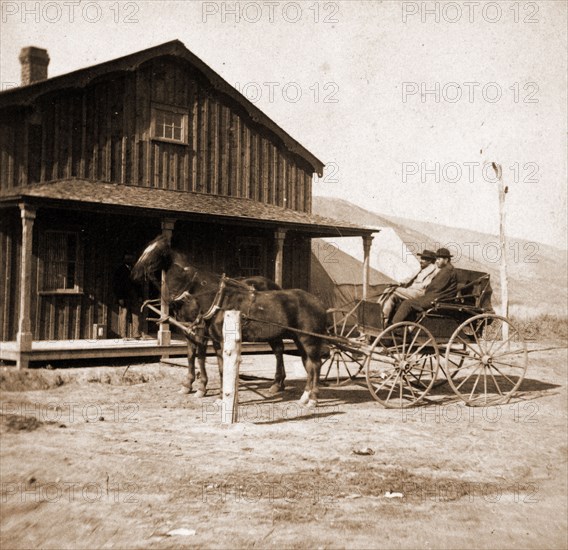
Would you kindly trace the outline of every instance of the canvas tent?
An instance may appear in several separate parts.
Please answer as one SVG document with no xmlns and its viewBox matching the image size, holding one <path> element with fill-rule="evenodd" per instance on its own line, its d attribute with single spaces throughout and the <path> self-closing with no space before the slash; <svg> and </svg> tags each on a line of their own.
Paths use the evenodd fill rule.
<svg viewBox="0 0 568 550">
<path fill-rule="evenodd" d="M 362 290 L 363 266 L 362 262 L 340 249 L 335 243 L 347 239 L 343 238 L 331 242 L 321 239 L 312 239 L 310 288 L 312 293 L 318 297 L 327 308 L 336 307 L 362 298 Z M 369 282 L 369 297 L 380 294 L 385 285 L 395 283 L 393 279 L 371 267 Z M 362 255 L 361 238 L 357 240 Z"/>
<path fill-rule="evenodd" d="M 414 250 L 406 244 L 394 229 L 389 227 L 383 227 L 380 232 L 374 233 L 370 257 L 370 267 L 396 281 L 403 282 L 412 278 L 419 271 L 420 266 Z M 332 244 L 337 248 L 362 262 L 363 258 L 363 250 L 360 238 L 343 237 L 341 238 L 325 238 L 325 242 Z"/>
</svg>

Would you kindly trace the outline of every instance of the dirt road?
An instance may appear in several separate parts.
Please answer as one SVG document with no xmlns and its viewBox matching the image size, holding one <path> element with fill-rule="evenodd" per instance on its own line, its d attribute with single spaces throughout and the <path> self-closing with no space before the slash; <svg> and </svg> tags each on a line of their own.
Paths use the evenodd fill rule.
<svg viewBox="0 0 568 550">
<path fill-rule="evenodd" d="M 373 401 L 364 385 L 322 389 L 317 413 L 302 410 L 295 402 L 301 395 L 301 380 L 291 380 L 283 398 L 266 399 L 269 381 L 254 381 L 241 388 L 240 424 L 229 428 L 220 425 L 222 411 L 217 403 L 218 381 L 211 366 L 211 394 L 202 400 L 177 393 L 184 370 L 157 364 L 132 367 L 108 367 L 32 371 L 21 374 L 7 367 L 1 370 L 2 438 L 0 461 L 1 501 L 1 548 L 266 548 L 567 548 L 567 358 L 565 349 L 531 354 L 531 363 L 520 397 L 508 405 L 483 409 L 465 407 L 446 392 L 437 404 L 406 411 L 384 409 Z M 272 365 L 273 357 L 257 357 L 254 361 Z M 180 535 L 167 535 L 175 529 L 186 529 Z"/>
</svg>

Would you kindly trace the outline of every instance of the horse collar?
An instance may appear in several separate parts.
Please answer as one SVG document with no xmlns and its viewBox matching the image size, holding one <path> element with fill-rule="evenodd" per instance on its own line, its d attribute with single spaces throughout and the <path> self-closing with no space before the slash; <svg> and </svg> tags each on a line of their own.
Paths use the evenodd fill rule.
<svg viewBox="0 0 568 550">
<path fill-rule="evenodd" d="M 203 315 L 203 319 L 208 320 L 212 318 L 215 314 L 215 313 L 221 309 L 221 304 L 223 300 L 224 296 L 224 292 L 226 284 L 226 279 L 225 274 L 223 274 L 220 282 L 219 287 L 213 302 L 211 306 L 207 312 Z"/>
</svg>

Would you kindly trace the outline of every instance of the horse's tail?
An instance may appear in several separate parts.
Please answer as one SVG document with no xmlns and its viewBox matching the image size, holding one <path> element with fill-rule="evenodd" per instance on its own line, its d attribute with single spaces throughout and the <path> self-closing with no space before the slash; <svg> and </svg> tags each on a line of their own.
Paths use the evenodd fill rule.
<svg viewBox="0 0 568 550">
<path fill-rule="evenodd" d="M 134 266 L 131 273 L 131 277 L 135 280 L 141 281 L 145 276 L 152 277 L 153 274 L 161 270 L 167 270 L 173 264 L 173 253 L 168 240 L 165 236 L 160 235 L 156 238 L 147 246 Z"/>
</svg>

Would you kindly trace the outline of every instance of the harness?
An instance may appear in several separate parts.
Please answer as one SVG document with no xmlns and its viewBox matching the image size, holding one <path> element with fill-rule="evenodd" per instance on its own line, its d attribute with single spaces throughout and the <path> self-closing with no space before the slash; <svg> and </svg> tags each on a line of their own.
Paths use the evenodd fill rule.
<svg viewBox="0 0 568 550">
<path fill-rule="evenodd" d="M 224 292 L 226 286 L 225 275 L 223 274 L 220 282 L 218 290 L 214 299 L 208 311 L 202 315 L 203 320 L 208 320 L 212 318 L 221 308 L 221 304 L 224 297 Z"/>
<path fill-rule="evenodd" d="M 191 333 L 195 338 L 197 329 L 203 329 L 206 322 L 213 318 L 216 313 L 222 310 L 222 304 L 225 297 L 225 293 L 227 286 L 231 285 L 247 291 L 251 298 L 248 305 L 247 314 L 243 313 L 243 326 L 251 321 L 250 313 L 257 291 L 253 286 L 231 278 L 227 277 L 224 273 L 220 279 L 219 285 L 214 298 L 208 310 L 204 313 L 200 312 L 192 323 L 183 323 L 183 329 L 186 334 Z M 200 293 L 190 293 L 187 289 L 170 301 L 174 302 L 188 302 Z M 193 282 L 197 279 L 198 273 L 196 269 L 190 282 Z M 176 262 L 176 265 L 186 271 L 190 269 Z M 202 281 L 200 285 L 205 286 L 208 281 Z M 178 321 L 177 326 L 182 325 Z"/>
</svg>

